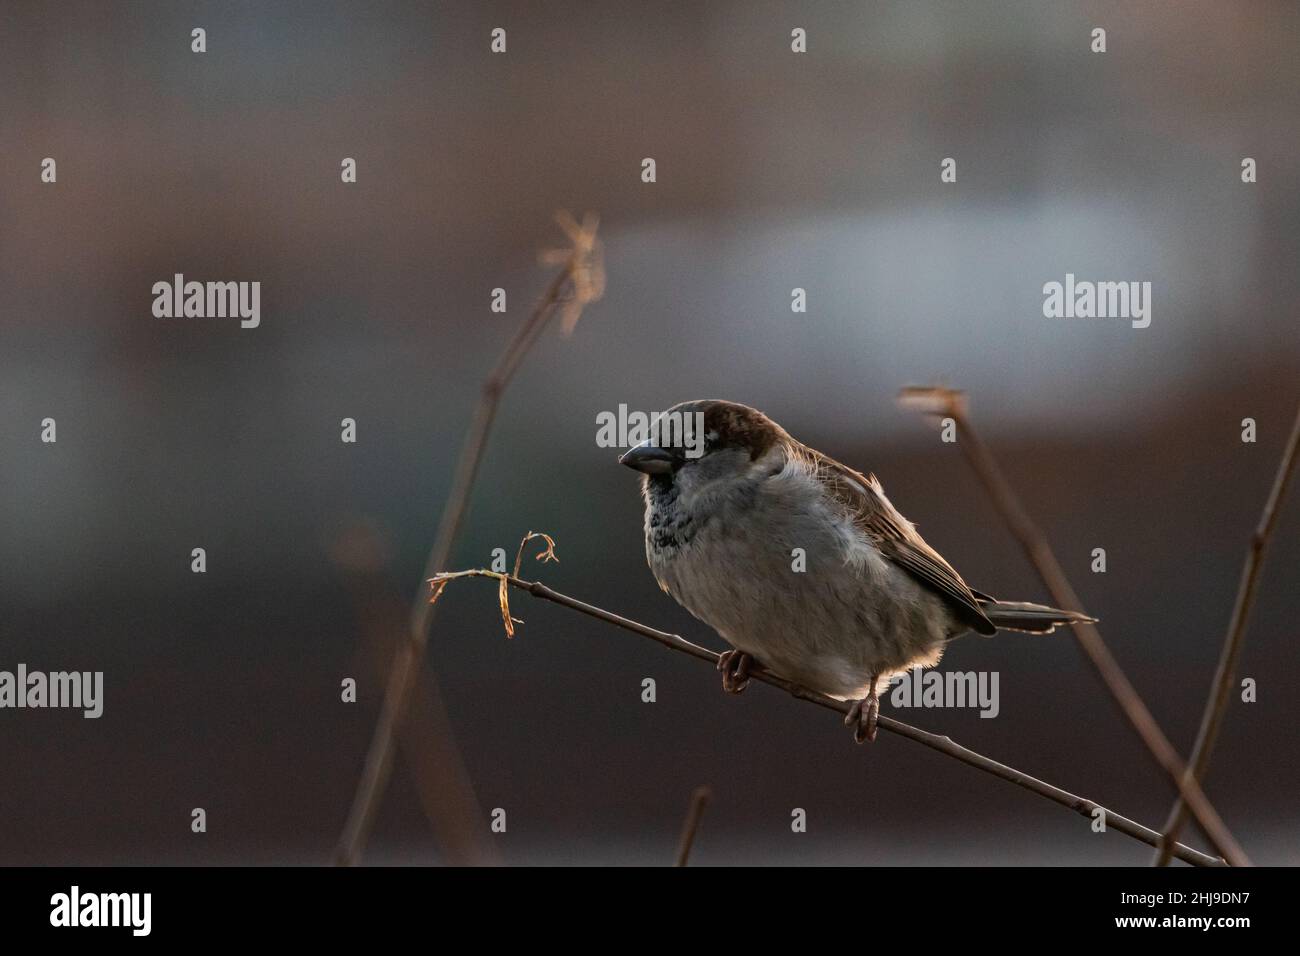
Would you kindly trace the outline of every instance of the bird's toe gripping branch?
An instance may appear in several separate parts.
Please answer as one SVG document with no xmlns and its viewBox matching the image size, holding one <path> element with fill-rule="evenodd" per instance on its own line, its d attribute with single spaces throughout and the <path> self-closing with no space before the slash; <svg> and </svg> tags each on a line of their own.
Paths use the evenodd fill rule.
<svg viewBox="0 0 1300 956">
<path fill-rule="evenodd" d="M 739 694 L 750 684 L 750 671 L 754 666 L 754 660 L 752 656 L 738 650 L 733 649 L 723 653 L 718 657 L 717 668 L 722 674 L 722 685 L 725 692 L 732 694 Z"/>
<path fill-rule="evenodd" d="M 845 725 L 854 726 L 854 738 L 857 743 L 872 742 L 876 739 L 879 715 L 879 700 L 876 688 L 876 681 L 873 677 L 871 692 L 868 696 L 853 703 L 844 720 Z"/>
</svg>

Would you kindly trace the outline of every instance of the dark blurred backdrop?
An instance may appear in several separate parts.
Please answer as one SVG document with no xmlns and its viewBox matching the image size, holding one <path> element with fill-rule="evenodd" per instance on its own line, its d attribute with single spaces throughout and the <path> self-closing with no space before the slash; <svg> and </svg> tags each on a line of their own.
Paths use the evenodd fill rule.
<svg viewBox="0 0 1300 956">
<path fill-rule="evenodd" d="M 717 648 L 720 641 L 659 592 L 644 564 L 636 480 L 594 441 L 597 412 L 717 396 L 759 405 L 799 438 L 881 478 L 893 500 L 976 587 L 1019 599 L 1047 597 L 955 449 L 892 402 L 900 385 L 937 380 L 969 389 L 974 414 L 1130 676 L 1177 747 L 1189 751 L 1230 611 L 1243 555 L 1299 397 L 1300 11 L 1293 2 L 1041 3 L 24 3 L 5 0 L 0 20 L 0 666 L 105 671 L 105 715 L 0 710 L 0 863 L 326 862 L 344 822 L 384 686 L 367 633 L 414 594 L 481 378 L 549 278 L 537 251 L 560 243 L 554 210 L 601 213 L 609 290 L 568 339 L 546 335 L 507 394 L 454 565 L 480 565 L 532 528 L 555 535 L 561 562 L 536 569 L 552 586 Z M 700 863 L 1142 863 L 1147 851 L 1047 802 L 890 735 L 863 749 L 828 715 L 761 686 L 732 700 L 705 666 L 563 610 L 517 597 L 518 637 L 504 639 L 490 582 L 463 582 L 444 595 L 421 686 L 438 685 L 483 812 L 505 807 L 510 827 L 491 844 L 506 863 L 670 862 L 690 790 L 705 782 L 715 791 L 692 859 Z M 956 643 L 943 666 L 1001 672 L 1001 714 L 900 711 L 910 720 L 1158 827 L 1171 793 L 1068 635 Z M 1231 706 L 1206 789 L 1257 863 L 1297 862 L 1298 506 L 1284 513 L 1242 660 L 1260 701 Z M 174 275 L 262 282 L 262 324 L 153 318 L 151 285 Z M 1153 282 L 1152 324 L 1043 318 L 1041 287 L 1066 276 Z M 444 858 L 402 756 L 366 860 L 432 863 Z M 489 31 L 507 28 L 508 54 L 489 53 Z M 809 833 L 790 833 L 791 808 L 808 810 Z M 340 183 L 341 158 L 357 158 L 358 183 Z M 808 30 L 808 54 L 790 53 L 792 28 Z M 341 418 L 357 419 L 357 444 L 339 442 Z M 191 548 L 207 549 L 208 573 L 190 573 Z M 192 807 L 207 809 L 208 833 L 190 833 Z M 940 183 L 942 158 L 957 158 L 958 183 Z M 791 313 L 791 288 L 807 288 L 808 313 Z M 1092 548 L 1107 549 L 1107 574 L 1089 572 Z M 359 680 L 359 703 L 339 701 L 346 676 Z M 1094 26 L 1107 29 L 1108 53 L 1089 52 Z M 658 680 L 658 703 L 640 702 L 642 678 Z M 57 159 L 58 183 L 40 182 L 42 158 Z M 1240 182 L 1245 156 L 1258 160 L 1258 184 Z M 488 310 L 496 286 L 509 292 L 507 314 Z M 1242 418 L 1258 420 L 1258 443 L 1240 441 Z M 658 182 L 641 183 L 641 158 L 656 158 Z M 39 442 L 44 417 L 57 419 L 57 444 Z M 192 28 L 207 29 L 207 53 L 190 52 Z"/>
</svg>

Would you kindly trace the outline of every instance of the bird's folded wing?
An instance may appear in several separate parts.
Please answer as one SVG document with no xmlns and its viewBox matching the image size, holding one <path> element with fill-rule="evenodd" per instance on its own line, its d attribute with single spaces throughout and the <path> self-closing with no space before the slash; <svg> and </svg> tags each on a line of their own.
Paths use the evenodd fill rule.
<svg viewBox="0 0 1300 956">
<path fill-rule="evenodd" d="M 909 521 L 901 515 L 887 499 L 875 475 L 865 476 L 820 453 L 814 453 L 818 471 L 834 498 L 843 505 L 856 524 L 869 536 L 881 554 L 943 598 L 962 621 L 981 634 L 993 634 L 997 630 L 981 608 L 975 595 L 955 570 L 921 538 Z"/>
</svg>

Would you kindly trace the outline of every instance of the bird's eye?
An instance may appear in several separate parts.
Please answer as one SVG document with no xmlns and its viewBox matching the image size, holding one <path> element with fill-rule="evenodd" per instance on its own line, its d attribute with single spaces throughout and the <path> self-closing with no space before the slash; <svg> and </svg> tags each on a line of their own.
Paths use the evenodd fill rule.
<svg viewBox="0 0 1300 956">
<path fill-rule="evenodd" d="M 697 460 L 708 455 L 719 448 L 721 444 L 719 434 L 715 431 L 709 431 L 702 436 L 694 440 L 690 449 L 690 453 Z"/>
</svg>

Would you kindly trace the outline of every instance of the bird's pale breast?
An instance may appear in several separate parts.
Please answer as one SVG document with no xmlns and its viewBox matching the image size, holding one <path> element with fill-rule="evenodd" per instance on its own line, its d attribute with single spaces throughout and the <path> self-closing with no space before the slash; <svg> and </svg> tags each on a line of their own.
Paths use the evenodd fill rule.
<svg viewBox="0 0 1300 956">
<path fill-rule="evenodd" d="M 659 584 L 696 617 L 715 628 L 731 645 L 750 654 L 772 672 L 843 700 L 864 696 L 873 676 L 885 677 L 913 666 L 937 663 L 949 635 L 959 628 L 942 602 L 877 552 L 863 533 L 822 496 L 820 485 L 794 462 L 776 475 L 739 493 L 711 502 L 707 514 L 695 514 L 688 499 L 650 500 L 647 512 L 647 556 Z"/>
</svg>

